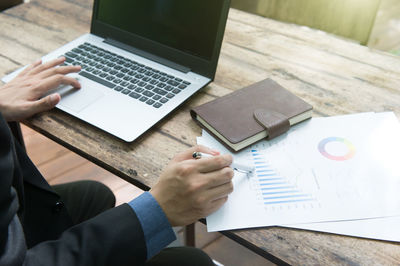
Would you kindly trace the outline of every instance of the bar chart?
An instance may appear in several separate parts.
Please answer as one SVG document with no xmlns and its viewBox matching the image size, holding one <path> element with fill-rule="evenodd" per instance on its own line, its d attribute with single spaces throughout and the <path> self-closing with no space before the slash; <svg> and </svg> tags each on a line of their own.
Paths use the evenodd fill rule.
<svg viewBox="0 0 400 266">
<path fill-rule="evenodd" d="M 250 181 L 251 188 L 257 196 L 258 203 L 264 205 L 266 210 L 273 210 L 277 208 L 281 209 L 286 208 L 298 208 L 302 207 L 304 208 L 315 207 L 317 202 L 314 196 L 310 193 L 304 192 L 295 182 L 291 182 L 289 178 L 282 175 L 269 163 L 260 151 L 256 149 L 251 149 L 251 155 L 255 168 L 255 173 L 251 178 L 251 183 Z"/>
</svg>

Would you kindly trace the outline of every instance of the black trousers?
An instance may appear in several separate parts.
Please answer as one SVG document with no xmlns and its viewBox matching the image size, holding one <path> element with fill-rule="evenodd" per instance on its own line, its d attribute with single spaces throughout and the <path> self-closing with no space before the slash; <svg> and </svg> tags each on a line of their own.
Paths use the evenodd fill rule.
<svg viewBox="0 0 400 266">
<path fill-rule="evenodd" d="M 53 188 L 61 197 L 74 223 L 77 224 L 93 217 L 115 206 L 115 197 L 113 193 L 108 187 L 101 183 L 94 181 L 80 181 L 53 186 Z M 199 249 L 188 247 L 175 247 L 173 248 L 167 248 L 163 250 L 146 263 L 146 266 L 158 266 L 165 265 L 184 266 L 188 265 L 193 266 L 200 266 L 215 265 L 205 252 Z"/>
</svg>

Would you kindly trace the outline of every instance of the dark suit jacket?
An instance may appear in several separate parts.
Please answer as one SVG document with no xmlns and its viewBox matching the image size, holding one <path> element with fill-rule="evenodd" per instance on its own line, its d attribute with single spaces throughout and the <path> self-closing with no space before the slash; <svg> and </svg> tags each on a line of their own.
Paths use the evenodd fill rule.
<svg viewBox="0 0 400 266">
<path fill-rule="evenodd" d="M 146 258 L 146 246 L 142 229 L 135 212 L 126 204 L 116 207 L 81 224 L 73 226 L 70 218 L 58 195 L 54 192 L 13 137 L 6 123 L 0 113 L 0 265 L 83 265 L 140 265 L 144 263 Z"/>
</svg>

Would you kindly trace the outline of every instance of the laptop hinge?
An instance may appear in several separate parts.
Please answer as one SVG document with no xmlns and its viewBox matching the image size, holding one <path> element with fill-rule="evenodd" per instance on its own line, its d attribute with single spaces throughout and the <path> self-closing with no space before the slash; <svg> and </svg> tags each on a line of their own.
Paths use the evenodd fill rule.
<svg viewBox="0 0 400 266">
<path fill-rule="evenodd" d="M 135 54 L 156 62 L 174 69 L 184 73 L 187 73 L 191 71 L 191 69 L 187 67 L 175 63 L 171 61 L 152 54 L 125 44 L 115 40 L 109 38 L 105 38 L 104 43 L 105 43 L 115 46 L 119 48 Z"/>
</svg>

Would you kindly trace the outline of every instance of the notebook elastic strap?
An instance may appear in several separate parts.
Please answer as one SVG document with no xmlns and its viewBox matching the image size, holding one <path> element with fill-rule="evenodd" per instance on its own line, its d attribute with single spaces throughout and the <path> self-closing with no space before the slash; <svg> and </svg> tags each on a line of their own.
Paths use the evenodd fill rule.
<svg viewBox="0 0 400 266">
<path fill-rule="evenodd" d="M 267 139 L 271 139 L 276 137 L 286 132 L 290 129 L 290 126 L 289 119 L 284 115 L 275 111 L 270 110 L 266 109 L 258 109 L 254 111 L 253 115 L 256 121 L 261 125 L 266 128 L 266 129 L 268 133 Z"/>
</svg>

